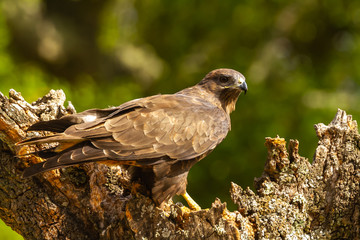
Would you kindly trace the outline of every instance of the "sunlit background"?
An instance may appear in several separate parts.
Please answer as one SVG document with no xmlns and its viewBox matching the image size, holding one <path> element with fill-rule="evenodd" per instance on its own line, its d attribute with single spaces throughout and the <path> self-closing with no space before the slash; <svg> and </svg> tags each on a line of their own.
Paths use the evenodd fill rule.
<svg viewBox="0 0 360 240">
<path fill-rule="evenodd" d="M 107 0 L 1 0 L 0 5 L 0 91 L 6 95 L 11 87 L 20 92 L 29 103 L 44 95 L 51 89 L 62 89 L 78 111 L 96 107 L 101 108 L 118 105 L 132 99 L 160 93 L 173 93 L 200 81 L 205 74 L 213 69 L 222 67 L 233 68 L 243 73 L 247 79 L 249 90 L 247 96 L 241 95 L 236 110 L 232 115 L 232 130 L 222 144 L 209 156 L 190 170 L 188 191 L 203 208 L 208 208 L 217 196 L 233 211 L 235 207 L 231 203 L 229 192 L 231 180 L 243 187 L 252 186 L 253 179 L 260 176 L 266 159 L 264 137 L 280 135 L 288 140 L 292 138 L 300 140 L 300 154 L 311 160 L 317 144 L 317 138 L 312 125 L 321 122 L 330 123 L 338 108 L 344 109 L 356 119 L 360 120 L 360 1 L 327 1 L 323 0 L 269 1 L 262 0 L 244 1 L 231 0 L 227 1 Z M 16 233 L 1 224 L 0 239 L 16 239 Z"/>
</svg>

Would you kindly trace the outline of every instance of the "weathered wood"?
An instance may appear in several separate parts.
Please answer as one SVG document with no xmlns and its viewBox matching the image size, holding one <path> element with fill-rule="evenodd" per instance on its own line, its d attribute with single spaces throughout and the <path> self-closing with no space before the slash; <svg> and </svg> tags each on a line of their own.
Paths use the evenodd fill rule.
<svg viewBox="0 0 360 240">
<path fill-rule="evenodd" d="M 25 133 L 26 128 L 37 121 L 56 118 L 75 111 L 70 103 L 69 108 L 64 108 L 65 94 L 60 90 L 51 92 L 32 104 L 27 103 L 17 91 L 11 90 L 8 98 L 0 93 L 0 218 L 26 239 L 223 239 L 326 239 L 337 238 L 360 239 L 359 215 L 360 211 L 360 159 L 359 155 L 360 139 L 356 123 L 343 110 L 339 110 L 330 125 L 318 124 L 315 127 L 319 142 L 312 164 L 298 154 L 299 143 L 295 140 L 290 140 L 287 152 L 285 139 L 279 138 L 267 138 L 265 144 L 268 149 L 268 156 L 262 176 L 255 179 L 256 194 L 248 188 L 243 189 L 233 182 L 230 192 L 232 198 L 238 207 L 238 211 L 230 212 L 226 209 L 226 204 L 217 199 L 209 210 L 193 211 L 175 204 L 165 204 L 163 209 L 156 207 L 150 199 L 137 192 L 144 192 L 141 187 L 131 184 L 126 168 L 118 166 L 107 166 L 100 163 L 91 163 L 59 170 L 50 171 L 28 179 L 22 179 L 21 174 L 24 168 L 41 160 L 33 156 L 16 157 L 16 150 L 23 154 L 30 150 L 25 148 L 17 149 L 15 143 L 27 136 L 45 133 Z M 41 148 L 48 147 L 44 144 Z"/>
</svg>

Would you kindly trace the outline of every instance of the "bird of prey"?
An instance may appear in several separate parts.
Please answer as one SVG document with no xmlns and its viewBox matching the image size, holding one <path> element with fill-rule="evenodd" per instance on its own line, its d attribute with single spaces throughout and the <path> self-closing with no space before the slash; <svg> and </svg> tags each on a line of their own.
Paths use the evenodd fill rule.
<svg viewBox="0 0 360 240">
<path fill-rule="evenodd" d="M 187 176 L 191 167 L 210 153 L 226 136 L 231 127 L 230 114 L 235 108 L 236 101 L 241 93 L 247 91 L 247 86 L 243 74 L 231 69 L 218 69 L 210 72 L 196 85 L 185 89 L 174 94 L 157 95 L 133 100 L 112 108 L 102 109 L 92 109 L 72 115 L 67 115 L 55 120 L 38 122 L 29 127 L 28 131 L 52 131 L 53 135 L 32 138 L 19 142 L 18 145 L 27 145 L 47 143 L 59 143 L 56 147 L 36 153 L 46 161 L 31 166 L 24 171 L 23 176 L 28 177 L 48 170 L 70 166 L 83 163 L 112 160 L 121 165 L 127 165 L 133 167 L 139 171 L 140 180 L 149 191 L 154 202 L 159 205 L 176 195 L 182 195 L 192 209 L 201 209 L 190 197 L 186 192 Z"/>
</svg>

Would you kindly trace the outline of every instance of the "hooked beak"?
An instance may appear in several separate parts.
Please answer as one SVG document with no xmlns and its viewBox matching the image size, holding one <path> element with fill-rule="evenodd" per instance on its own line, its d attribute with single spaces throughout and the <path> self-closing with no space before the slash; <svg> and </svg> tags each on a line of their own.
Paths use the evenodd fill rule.
<svg viewBox="0 0 360 240">
<path fill-rule="evenodd" d="M 244 90 L 244 94 L 246 94 L 248 89 L 247 85 L 245 81 L 243 81 L 239 86 L 239 87 L 243 92 Z"/>
</svg>

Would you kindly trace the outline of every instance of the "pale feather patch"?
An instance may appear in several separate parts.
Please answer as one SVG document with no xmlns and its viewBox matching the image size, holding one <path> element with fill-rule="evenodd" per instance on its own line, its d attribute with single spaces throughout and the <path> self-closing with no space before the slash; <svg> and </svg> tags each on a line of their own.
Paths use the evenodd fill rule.
<svg viewBox="0 0 360 240">
<path fill-rule="evenodd" d="M 82 119 L 84 122 L 91 122 L 96 120 L 97 118 L 97 116 L 95 115 L 85 115 L 87 116 L 83 116 Z"/>
</svg>

